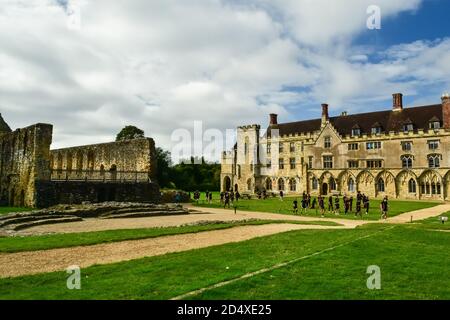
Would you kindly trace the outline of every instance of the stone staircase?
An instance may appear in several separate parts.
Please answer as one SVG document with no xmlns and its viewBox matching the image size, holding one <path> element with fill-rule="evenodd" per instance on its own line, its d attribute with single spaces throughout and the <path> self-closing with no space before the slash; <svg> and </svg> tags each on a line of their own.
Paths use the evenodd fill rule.
<svg viewBox="0 0 450 320">
<path fill-rule="evenodd" d="M 80 221 L 91 218 L 110 219 L 152 217 L 162 216 L 185 215 L 195 212 L 184 208 L 180 205 L 162 205 L 142 203 L 130 203 L 104 202 L 106 203 L 92 204 L 88 203 L 81 205 L 60 205 L 47 209 L 39 210 L 28 212 L 7 214 L 0 217 L 0 235 L 10 235 L 17 231 L 41 225 L 74 222 Z"/>
</svg>

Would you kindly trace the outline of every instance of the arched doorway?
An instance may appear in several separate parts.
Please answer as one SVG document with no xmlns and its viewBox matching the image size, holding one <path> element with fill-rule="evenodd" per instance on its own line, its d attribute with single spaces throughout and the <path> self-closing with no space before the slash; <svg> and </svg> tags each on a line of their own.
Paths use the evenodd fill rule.
<svg viewBox="0 0 450 320">
<path fill-rule="evenodd" d="M 226 192 L 231 190 L 231 179 L 229 177 L 225 177 L 224 179 L 223 186 L 223 190 L 226 191 Z"/>
<path fill-rule="evenodd" d="M 322 195 L 324 195 L 324 196 L 328 195 L 328 190 L 329 188 L 327 183 L 323 183 L 322 186 Z"/>
<path fill-rule="evenodd" d="M 236 193 L 237 192 L 239 191 L 238 184 L 235 184 L 234 188 Z"/>
</svg>

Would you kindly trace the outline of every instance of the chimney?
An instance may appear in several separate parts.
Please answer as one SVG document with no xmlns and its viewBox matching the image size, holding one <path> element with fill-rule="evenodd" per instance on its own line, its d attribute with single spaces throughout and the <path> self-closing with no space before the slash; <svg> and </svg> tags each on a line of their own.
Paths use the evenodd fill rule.
<svg viewBox="0 0 450 320">
<path fill-rule="evenodd" d="M 395 93 L 397 94 L 393 94 L 393 110 L 395 111 L 399 111 L 403 110 L 403 94 L 401 93 Z"/>
<path fill-rule="evenodd" d="M 322 124 L 325 124 L 329 119 L 329 108 L 328 104 L 322 104 Z"/>
<path fill-rule="evenodd" d="M 278 124 L 277 117 L 279 116 L 276 114 L 270 114 L 270 126 L 273 126 Z"/>
<path fill-rule="evenodd" d="M 447 93 L 446 93 L 442 96 L 442 100 L 443 124 L 444 129 L 449 130 L 450 130 L 450 95 Z"/>
</svg>

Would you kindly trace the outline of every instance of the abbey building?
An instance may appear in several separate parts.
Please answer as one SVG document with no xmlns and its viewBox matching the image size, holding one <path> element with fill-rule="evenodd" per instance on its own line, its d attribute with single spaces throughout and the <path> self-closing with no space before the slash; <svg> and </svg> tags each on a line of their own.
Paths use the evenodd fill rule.
<svg viewBox="0 0 450 320">
<path fill-rule="evenodd" d="M 352 115 L 344 113 L 336 117 L 329 117 L 328 105 L 322 104 L 322 117 L 318 119 L 287 123 L 278 123 L 277 115 L 271 114 L 267 131 L 263 134 L 260 125 L 241 126 L 237 130 L 237 142 L 233 150 L 224 153 L 222 157 L 221 189 L 252 193 L 265 190 L 277 192 L 282 190 L 287 194 L 299 194 L 305 191 L 314 195 L 343 194 L 354 195 L 359 191 L 373 197 L 381 197 L 386 195 L 392 198 L 450 200 L 450 97 L 445 93 L 440 104 L 414 107 L 404 107 L 402 94 L 393 94 L 393 105 L 390 110 Z"/>
</svg>

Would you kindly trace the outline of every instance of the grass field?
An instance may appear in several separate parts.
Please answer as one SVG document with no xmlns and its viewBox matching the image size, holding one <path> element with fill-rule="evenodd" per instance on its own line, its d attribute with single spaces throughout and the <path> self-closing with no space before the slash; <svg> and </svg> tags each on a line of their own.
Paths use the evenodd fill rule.
<svg viewBox="0 0 450 320">
<path fill-rule="evenodd" d="M 308 225 L 340 226 L 337 223 L 324 221 L 300 221 L 268 220 L 251 220 L 249 221 L 244 221 L 228 223 L 215 223 L 193 226 L 172 227 L 160 228 L 134 229 L 116 230 L 63 234 L 37 236 L 17 237 L 6 237 L 0 238 L 0 252 L 7 253 L 30 251 L 91 245 L 103 243 L 108 243 L 129 240 L 134 240 L 152 238 L 171 235 L 202 232 L 206 231 L 224 229 L 247 225 L 260 225 L 278 223 L 290 223 Z"/>
<path fill-rule="evenodd" d="M 300 207 L 300 197 L 287 197 L 282 201 L 278 198 L 270 198 L 263 200 L 254 199 L 250 200 L 243 199 L 235 203 L 237 210 L 248 211 L 268 212 L 273 213 L 287 214 L 292 215 L 292 207 L 294 199 L 298 199 Z M 391 200 L 390 203 L 389 218 L 403 213 L 421 209 L 428 208 L 438 205 L 440 203 L 433 202 L 405 201 Z M 380 200 L 371 200 L 369 214 L 367 215 L 363 214 L 362 220 L 380 220 Z M 197 205 L 200 207 L 223 208 L 223 206 L 220 202 L 220 197 L 218 193 L 213 193 L 213 201 L 210 205 L 206 202 L 203 193 L 201 199 Z M 341 213 L 338 218 L 351 219 L 362 219 L 352 214 L 344 215 L 343 211 L 342 198 L 341 201 Z M 307 213 L 303 215 L 314 217 L 320 217 L 320 212 L 312 209 L 308 209 Z M 325 217 L 330 218 L 334 218 L 337 216 L 326 211 Z M 232 207 L 230 210 L 234 210 Z"/>
<path fill-rule="evenodd" d="M 191 298 L 198 299 L 450 299 L 450 287 L 445 279 L 450 270 L 450 257 L 448 253 L 450 238 L 447 233 L 430 231 L 416 227 L 379 225 L 375 224 L 351 230 L 306 230 L 289 232 L 242 242 L 107 265 L 89 267 L 82 270 L 82 290 L 67 290 L 66 285 L 67 273 L 59 272 L 0 280 L 0 299 L 168 299 L 224 281 L 237 278 L 245 274 L 317 253 L 316 255 L 292 263 L 287 266 L 205 292 Z M 366 272 L 369 265 L 380 266 L 382 290 L 367 290 L 366 281 L 369 276 Z"/>
<path fill-rule="evenodd" d="M 0 215 L 6 214 L 10 213 L 21 212 L 31 211 L 33 209 L 28 208 L 12 207 L 0 207 Z"/>
</svg>

